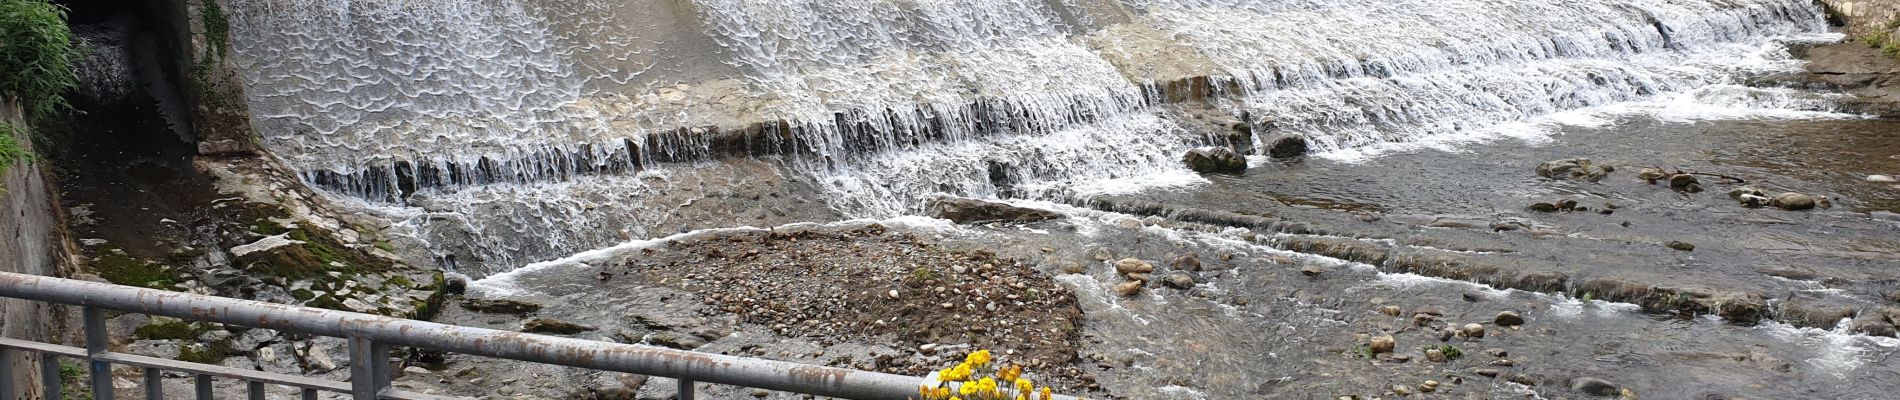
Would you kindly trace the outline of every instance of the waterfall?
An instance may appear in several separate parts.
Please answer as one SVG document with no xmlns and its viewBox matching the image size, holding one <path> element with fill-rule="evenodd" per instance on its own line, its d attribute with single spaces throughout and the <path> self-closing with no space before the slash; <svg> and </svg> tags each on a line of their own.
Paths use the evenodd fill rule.
<svg viewBox="0 0 1900 400">
<path fill-rule="evenodd" d="M 409 218 L 422 235 L 497 269 L 597 246 L 648 233 L 677 204 L 660 200 L 686 180 L 751 174 L 712 160 L 738 155 L 772 163 L 789 179 L 808 183 L 845 216 L 887 216 L 911 212 L 925 195 L 1047 197 L 1130 179 L 1193 180 L 1176 162 L 1181 151 L 1211 140 L 1158 113 L 1157 104 L 1211 94 L 1210 108 L 1273 119 L 1272 129 L 1308 136 L 1321 150 L 1340 151 L 1456 135 L 1568 111 L 1709 91 L 1731 91 L 1750 76 L 1792 67 L 1779 41 L 1825 30 L 1820 7 L 1805 0 L 754 0 L 629 1 L 467 0 L 400 2 L 369 0 L 232 0 L 233 49 L 264 144 L 317 187 Z M 1785 107 L 1802 102 L 1723 94 L 1745 106 Z"/>
</svg>

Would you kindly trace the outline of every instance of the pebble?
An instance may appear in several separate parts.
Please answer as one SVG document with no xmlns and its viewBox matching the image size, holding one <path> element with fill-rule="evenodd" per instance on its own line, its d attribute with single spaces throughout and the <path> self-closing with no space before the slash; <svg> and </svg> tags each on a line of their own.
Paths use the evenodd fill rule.
<svg viewBox="0 0 1900 400">
<path fill-rule="evenodd" d="M 1900 182 L 1895 177 L 1887 175 L 1870 175 L 1866 177 L 1866 180 L 1870 182 L 1881 183 L 1891 183 Z"/>
<path fill-rule="evenodd" d="M 1380 308 L 1380 312 L 1389 316 L 1396 317 L 1400 315 L 1402 311 L 1399 307 L 1395 306 L 1388 305 Z"/>
<path fill-rule="evenodd" d="M 1678 241 L 1671 241 L 1665 244 L 1668 248 L 1680 251 L 1690 252 L 1695 250 L 1696 246 L 1694 244 Z"/>
<path fill-rule="evenodd" d="M 1129 280 L 1131 281 L 1124 282 L 1115 286 L 1114 289 L 1117 294 L 1127 297 L 1136 295 L 1141 291 L 1144 281 L 1138 280 Z"/>
<path fill-rule="evenodd" d="M 1480 324 L 1474 323 L 1470 323 L 1463 326 L 1463 332 L 1466 337 L 1471 338 L 1482 338 L 1486 335 L 1485 328 Z"/>
<path fill-rule="evenodd" d="M 1434 392 L 1440 383 L 1434 380 L 1427 380 L 1418 387 L 1420 392 L 1429 393 Z"/>
<path fill-rule="evenodd" d="M 1316 277 L 1324 272 L 1323 268 L 1317 265 L 1308 264 L 1308 265 L 1303 266 L 1300 272 L 1305 275 L 1311 277 Z"/>
<path fill-rule="evenodd" d="M 1480 369 L 1473 370 L 1473 373 L 1482 376 L 1494 378 L 1500 375 L 1500 371 L 1495 369 L 1484 368 Z"/>
<path fill-rule="evenodd" d="M 1392 389 L 1395 394 L 1399 396 L 1409 396 L 1411 393 L 1411 389 L 1404 385 L 1395 385 Z"/>
<path fill-rule="evenodd" d="M 764 398 L 770 395 L 769 391 L 761 389 L 757 389 L 752 392 L 750 396 L 757 398 Z"/>
<path fill-rule="evenodd" d="M 1118 274 L 1127 275 L 1138 273 L 1146 274 L 1151 273 L 1155 270 L 1154 266 L 1148 262 L 1133 258 L 1126 258 L 1115 262 L 1115 267 Z"/>
<path fill-rule="evenodd" d="M 1167 286 L 1178 289 L 1189 289 L 1195 287 L 1195 280 L 1186 273 L 1177 272 L 1168 275 L 1164 278 L 1162 283 Z"/>
<path fill-rule="evenodd" d="M 1448 361 L 1448 357 L 1440 350 L 1436 349 L 1430 349 L 1425 351 L 1425 356 L 1428 361 L 1435 362 L 1444 362 Z"/>
</svg>

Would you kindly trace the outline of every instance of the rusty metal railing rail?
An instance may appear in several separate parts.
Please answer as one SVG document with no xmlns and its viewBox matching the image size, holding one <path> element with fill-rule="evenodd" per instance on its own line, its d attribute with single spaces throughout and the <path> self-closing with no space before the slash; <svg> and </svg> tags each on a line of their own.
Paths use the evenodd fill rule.
<svg viewBox="0 0 1900 400">
<path fill-rule="evenodd" d="M 94 399 L 113 400 L 111 367 L 115 364 L 143 367 L 146 399 L 164 398 L 161 373 L 173 370 L 193 375 L 197 399 L 211 399 L 212 379 L 233 379 L 246 382 L 249 399 L 264 399 L 266 384 L 301 389 L 302 399 L 315 399 L 320 392 L 350 393 L 357 400 L 426 400 L 451 398 L 392 389 L 388 346 L 407 346 L 470 355 L 678 379 L 679 400 L 692 400 L 696 383 L 711 383 L 851 399 L 903 399 L 914 397 L 920 386 L 932 383 L 924 378 L 761 359 L 458 326 L 356 313 L 23 274 L 0 272 L 0 296 L 83 307 L 86 348 L 80 348 L 0 337 L 0 398 L 17 399 L 12 352 L 38 353 L 46 399 L 61 399 L 60 358 L 86 360 Z M 344 382 L 140 356 L 109 351 L 104 310 L 128 312 L 349 339 L 350 379 Z"/>
</svg>

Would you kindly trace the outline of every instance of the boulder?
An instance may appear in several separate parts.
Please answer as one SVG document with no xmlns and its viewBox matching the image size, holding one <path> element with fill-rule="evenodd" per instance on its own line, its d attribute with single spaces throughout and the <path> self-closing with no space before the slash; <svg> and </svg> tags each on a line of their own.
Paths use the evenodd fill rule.
<svg viewBox="0 0 1900 400">
<path fill-rule="evenodd" d="M 1590 159 L 1584 158 L 1550 161 L 1541 164 L 1535 169 L 1540 176 L 1550 179 L 1561 180 L 1573 180 L 1589 182 L 1597 182 L 1606 177 L 1615 169 L 1610 166 L 1598 166 L 1593 164 Z"/>
<path fill-rule="evenodd" d="M 1800 327 L 1827 329 L 1835 327 L 1843 320 L 1853 317 L 1856 313 L 1856 309 L 1852 306 L 1806 296 L 1797 296 L 1789 300 L 1781 303 L 1779 321 Z"/>
<path fill-rule="evenodd" d="M 1769 204 L 1771 206 L 1791 211 L 1808 210 L 1816 208 L 1818 204 L 1816 197 L 1804 194 L 1790 192 L 1776 195 L 1770 199 Z"/>
<path fill-rule="evenodd" d="M 1046 210 L 1022 207 L 996 202 L 943 196 L 930 199 L 926 209 L 932 217 L 950 220 L 960 224 L 966 224 L 984 222 L 1036 222 L 1064 218 L 1062 214 Z"/>
<path fill-rule="evenodd" d="M 1230 149 L 1222 147 L 1205 147 L 1190 150 L 1183 156 L 1183 162 L 1192 170 L 1199 173 L 1237 173 L 1244 172 L 1247 168 L 1247 160 L 1238 153 Z"/>
<path fill-rule="evenodd" d="M 1293 158 L 1303 156 L 1310 152 L 1310 147 L 1308 141 L 1305 137 L 1297 135 L 1275 135 L 1262 142 L 1266 145 L 1267 154 L 1271 157 L 1277 159 Z"/>
</svg>

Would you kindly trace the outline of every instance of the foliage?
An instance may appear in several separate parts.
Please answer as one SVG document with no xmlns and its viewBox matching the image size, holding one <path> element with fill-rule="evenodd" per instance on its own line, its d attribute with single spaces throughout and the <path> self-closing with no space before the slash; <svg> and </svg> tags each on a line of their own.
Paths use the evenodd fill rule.
<svg viewBox="0 0 1900 400">
<path fill-rule="evenodd" d="M 229 22 L 217 0 L 203 0 L 200 9 L 200 16 L 204 29 L 204 33 L 209 47 L 206 53 L 204 61 L 208 62 L 215 58 L 222 58 L 225 54 L 229 39 Z"/>
<path fill-rule="evenodd" d="M 1053 398 L 1052 391 L 1049 387 L 1036 388 L 1030 379 L 1023 376 L 1023 368 L 1019 365 L 1004 366 L 995 363 L 990 350 L 979 350 L 969 354 L 961 364 L 939 371 L 935 375 L 940 384 L 934 387 L 928 386 L 920 387 L 917 399 L 926 400 L 1024 400 L 1035 399 L 1048 400 Z"/>
<path fill-rule="evenodd" d="M 71 42 L 65 8 L 42 0 L 0 0 L 0 94 L 16 97 L 35 116 L 44 116 L 70 107 L 62 95 L 77 84 L 77 76 L 71 67 L 80 55 Z"/>
<path fill-rule="evenodd" d="M 1465 354 L 1458 347 L 1450 345 L 1439 345 L 1437 346 L 1426 346 L 1421 348 L 1421 352 L 1426 352 L 1432 350 L 1438 350 L 1449 359 L 1456 359 L 1460 358 Z"/>
<path fill-rule="evenodd" d="M 32 159 L 32 153 L 20 144 L 16 136 L 15 130 L 13 126 L 3 121 L 0 121 L 0 173 L 4 173 L 14 163 L 18 161 Z"/>
</svg>

